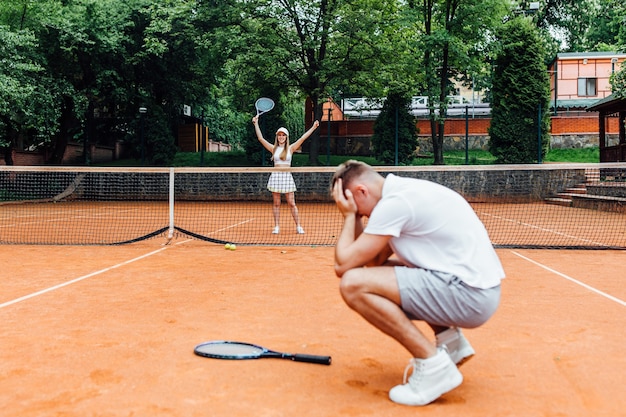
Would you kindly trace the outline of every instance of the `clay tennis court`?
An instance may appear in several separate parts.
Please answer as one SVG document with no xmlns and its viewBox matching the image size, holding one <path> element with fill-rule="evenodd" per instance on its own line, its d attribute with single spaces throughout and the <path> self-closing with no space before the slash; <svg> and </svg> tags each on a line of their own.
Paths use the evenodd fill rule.
<svg viewBox="0 0 626 417">
<path fill-rule="evenodd" d="M 345 306 L 338 292 L 338 279 L 333 275 L 331 246 L 239 246 L 236 251 L 227 251 L 220 245 L 178 237 L 165 247 L 161 238 L 122 246 L 55 246 L 1 245 L 0 254 L 2 265 L 0 379 L 0 405 L 3 416 L 408 416 L 618 416 L 625 410 L 626 362 L 622 337 L 626 322 L 626 288 L 623 284 L 626 251 L 606 251 L 498 249 L 507 274 L 501 308 L 485 326 L 465 332 L 478 354 L 461 368 L 465 380 L 461 386 L 429 405 L 418 409 L 394 404 L 387 397 L 387 390 L 400 382 L 410 355 L 392 340 L 377 331 Z M 333 356 L 331 367 L 276 359 L 225 361 L 198 357 L 192 353 L 195 344 L 214 339 L 230 339 L 254 343 L 282 351 Z"/>
</svg>

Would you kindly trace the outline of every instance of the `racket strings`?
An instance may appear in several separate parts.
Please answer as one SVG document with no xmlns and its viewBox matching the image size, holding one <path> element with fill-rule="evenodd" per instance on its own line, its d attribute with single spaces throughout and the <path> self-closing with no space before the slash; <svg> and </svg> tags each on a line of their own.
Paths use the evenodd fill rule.
<svg viewBox="0 0 626 417">
<path fill-rule="evenodd" d="M 238 343 L 208 343 L 198 347 L 198 350 L 202 353 L 219 356 L 257 356 L 263 354 L 263 349 L 259 347 L 251 345 Z"/>
<path fill-rule="evenodd" d="M 268 98 L 259 98 L 255 104 L 255 105 L 258 111 L 266 112 L 274 108 L 274 101 Z"/>
</svg>

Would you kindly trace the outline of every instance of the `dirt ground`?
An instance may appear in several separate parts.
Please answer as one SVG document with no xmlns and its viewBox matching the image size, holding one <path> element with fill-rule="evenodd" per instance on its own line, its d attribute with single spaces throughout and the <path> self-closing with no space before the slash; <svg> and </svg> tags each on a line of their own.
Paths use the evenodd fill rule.
<svg viewBox="0 0 626 417">
<path fill-rule="evenodd" d="M 626 323 L 625 251 L 498 250 L 506 271 L 501 308 L 485 326 L 464 331 L 478 354 L 461 368 L 464 383 L 432 404 L 418 409 L 394 404 L 387 398 L 388 389 L 400 383 L 410 356 L 397 343 L 371 327 L 342 302 L 332 267 L 333 247 L 239 246 L 236 251 L 226 251 L 222 246 L 179 238 L 167 246 L 156 240 L 124 246 L 0 246 L 0 322 L 2 338 L 0 353 L 0 408 L 4 417 L 57 416 L 260 416 L 379 416 L 540 416 L 619 416 L 626 410 L 626 359 L 622 337 Z M 192 354 L 195 344 L 214 339 L 238 340 L 262 345 L 276 350 L 333 356 L 333 364 L 328 366 L 273 359 L 230 361 L 202 358 Z"/>
</svg>

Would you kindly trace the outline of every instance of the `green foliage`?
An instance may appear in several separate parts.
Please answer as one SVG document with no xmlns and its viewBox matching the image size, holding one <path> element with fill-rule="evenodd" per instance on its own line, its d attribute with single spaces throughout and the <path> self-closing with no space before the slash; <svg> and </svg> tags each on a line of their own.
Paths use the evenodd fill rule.
<svg viewBox="0 0 626 417">
<path fill-rule="evenodd" d="M 183 104 L 192 106 L 194 118 L 204 116 L 211 138 L 244 150 L 253 164 L 270 163 L 251 130 L 254 100 L 263 95 L 276 99 L 277 109 L 263 117 L 268 139 L 278 126 L 287 126 L 295 140 L 305 129 L 304 99 L 312 98 L 315 117 L 320 118 L 321 105 L 328 96 L 361 95 L 380 98 L 397 92 L 430 96 L 434 120 L 444 123 L 447 94 L 451 93 L 453 79 L 482 88 L 491 86 L 488 56 L 494 34 L 510 2 L 506 0 L 434 0 L 430 2 L 374 0 L 299 0 L 281 1 L 253 0 L 185 1 L 133 0 L 0 0 L 0 147 L 46 148 L 51 163 L 59 163 L 67 142 L 74 141 L 111 146 L 122 139 L 130 143 L 136 156 L 139 152 L 138 107 L 147 107 L 151 132 L 147 158 L 152 165 L 169 163 Z M 549 27 L 562 28 L 570 45 L 626 50 L 626 7 L 618 0 L 595 1 L 553 0 L 542 4 L 540 12 L 532 17 L 547 37 Z M 309 164 L 317 164 L 325 142 L 316 134 L 309 139 Z M 614 92 L 623 95 L 623 75 L 614 75 Z M 509 119 L 531 120 L 536 116 L 512 111 Z M 516 123 L 508 129 L 514 133 L 523 132 Z M 508 150 L 506 155 L 516 155 L 517 150 Z"/>
<path fill-rule="evenodd" d="M 613 22 L 613 26 L 617 32 L 616 37 L 618 46 L 617 50 L 626 51 L 626 26 L 624 23 L 626 20 L 626 5 L 622 2 L 617 2 L 613 4 L 612 12 L 615 16 L 615 20 L 610 20 Z M 610 76 L 610 83 L 612 88 L 612 92 L 617 98 L 626 99 L 626 64 L 622 63 L 621 68 Z"/>
<path fill-rule="evenodd" d="M 544 160 L 546 162 L 580 163 L 599 163 L 600 159 L 599 147 L 588 147 L 586 148 L 558 149 L 550 149 L 546 154 Z"/>
<path fill-rule="evenodd" d="M 545 4 L 541 18 L 540 27 L 551 28 L 556 32 L 561 34 L 563 45 L 567 51 L 581 51 L 585 42 L 585 37 L 589 28 L 595 25 L 596 20 L 593 12 L 605 7 L 600 5 L 594 0 L 553 0 Z"/>
<path fill-rule="evenodd" d="M 396 160 L 396 130 L 397 132 L 397 163 L 403 165 L 410 164 L 416 151 L 418 140 L 417 133 L 416 122 L 410 111 L 411 100 L 403 95 L 393 93 L 387 96 L 380 114 L 376 120 L 373 129 L 372 143 L 373 147 L 373 152 L 376 159 L 387 164 L 395 164 Z"/>
<path fill-rule="evenodd" d="M 177 152 L 171 164 L 175 167 L 196 167 L 200 166 L 213 167 L 253 167 L 259 165 L 251 162 L 246 153 L 240 150 L 225 152 L 205 152 L 203 156 L 197 152 Z M 599 147 L 555 149 L 548 150 L 543 161 L 547 163 L 599 163 Z M 444 158 L 447 165 L 466 165 L 466 157 L 469 165 L 491 165 L 496 163 L 496 158 L 488 151 L 480 149 L 469 149 L 466 156 L 466 150 L 444 150 Z M 349 159 L 358 159 L 373 166 L 390 165 L 373 157 L 366 157 L 354 155 L 330 155 L 330 161 L 329 166 L 337 166 Z M 119 160 L 98 164 L 102 166 L 110 166 L 129 167 L 141 165 L 141 159 L 131 159 Z M 422 155 L 413 159 L 407 166 L 427 166 L 433 164 L 433 155 Z M 300 167 L 309 166 L 307 153 L 297 153 L 293 156 L 292 167 Z"/>
<path fill-rule="evenodd" d="M 444 152 L 444 159 L 446 164 L 455 165 L 465 164 L 466 157 L 469 165 L 486 165 L 495 163 L 495 158 L 490 152 L 482 150 L 469 150 L 467 156 L 464 150 L 462 151 L 453 150 Z"/>
<path fill-rule="evenodd" d="M 26 57 L 37 66 L 37 77 L 11 71 L 13 80 L 19 75 L 19 83 L 4 82 L 0 85 L 0 104 L 3 97 L 25 113 L 18 117 L 20 123 L 10 127 L 4 121 L 2 127 L 18 133 L 26 145 L 42 143 L 53 149 L 51 162 L 59 162 L 68 141 L 73 140 L 112 146 L 116 141 L 139 136 L 137 131 L 131 131 L 139 107 L 147 107 L 150 114 L 163 116 L 151 126 L 160 126 L 163 131 L 154 133 L 155 141 L 149 156 L 152 163 L 165 164 L 171 158 L 174 136 L 183 103 L 195 107 L 206 100 L 205 91 L 215 84 L 228 57 L 223 48 L 222 26 L 225 18 L 235 15 L 227 12 L 231 2 L 223 2 L 217 14 L 214 7 L 201 7 L 192 2 L 163 2 L 151 0 L 78 0 L 63 2 L 52 0 L 31 1 L 27 0 L 0 0 L 0 9 L 10 28 L 0 30 L 14 37 L 19 33 L 29 33 L 32 39 L 23 42 L 21 47 L 27 54 L 14 49 L 3 55 L 10 62 L 23 62 Z M 0 105 L 0 121 L 16 117 Z M 32 103 L 33 112 L 30 116 L 28 103 Z M 1 142 L 6 142 L 7 135 L 2 135 Z M 131 146 L 137 146 L 136 141 L 130 140 Z M 16 88 L 3 88 L 13 84 Z"/>
<path fill-rule="evenodd" d="M 391 44 L 385 40 L 388 33 L 387 25 L 395 11 L 395 3 L 383 0 L 296 0 L 275 2 L 259 1 L 249 2 L 243 33 L 247 46 L 237 59 L 237 68 L 251 75 L 250 80 L 259 95 L 270 87 L 274 89 L 273 96 L 287 97 L 293 89 L 311 100 L 314 119 L 321 119 L 321 105 L 332 92 L 355 83 L 361 85 L 365 79 L 373 80 L 372 72 L 380 68 L 379 63 L 386 57 L 392 59 Z M 320 147 L 319 131 L 315 131 L 309 140 L 310 151 L 310 164 L 317 164 Z"/>
<path fill-rule="evenodd" d="M 589 19 L 587 23 L 586 30 L 583 41 L 583 51 L 615 51 L 620 29 L 623 24 L 619 24 L 620 20 L 619 14 L 624 12 L 624 6 L 622 0 L 603 0 L 601 3 L 587 9 L 586 15 Z"/>
<path fill-rule="evenodd" d="M 233 151 L 231 152 L 216 152 L 206 153 L 202 156 L 198 153 L 185 152 L 176 154 L 171 166 L 183 167 L 188 166 L 193 167 L 197 166 L 220 167 L 248 167 L 257 165 L 251 163 L 243 151 Z M 575 163 L 597 163 L 599 159 L 599 147 L 568 149 L 550 149 L 546 155 L 545 162 Z M 495 163 L 495 157 L 487 151 L 475 149 L 469 149 L 467 157 L 469 165 L 490 165 Z M 373 166 L 390 165 L 373 157 L 366 157 L 350 155 L 330 155 L 330 166 L 337 166 L 349 159 L 358 159 Z M 466 157 L 464 150 L 451 150 L 443 152 L 446 164 L 453 165 L 465 165 Z M 407 165 L 416 166 L 425 166 L 433 164 L 433 155 L 426 157 L 415 158 Z M 308 154 L 295 154 L 291 166 L 300 167 L 308 165 Z M 135 166 L 141 161 L 135 160 L 129 161 L 116 161 L 105 166 Z"/>
<path fill-rule="evenodd" d="M 25 148 L 46 140 L 40 135 L 31 138 L 27 133 L 39 131 L 50 133 L 56 130 L 55 124 L 51 123 L 57 115 L 56 110 L 59 86 L 52 84 L 44 71 L 44 61 L 37 51 L 37 43 L 35 35 L 29 29 L 13 30 L 9 27 L 0 25 L 0 133 L 0 147 L 14 147 L 18 136 L 22 136 Z"/>
<path fill-rule="evenodd" d="M 250 161 L 245 152 L 241 151 L 232 151 L 228 152 L 215 152 L 205 153 L 202 157 L 200 153 L 182 152 L 177 153 L 171 166 L 180 167 L 184 167 L 188 166 L 193 167 L 197 166 L 218 167 L 253 167 L 259 165 Z M 349 159 L 357 159 L 372 165 L 380 165 L 382 164 L 373 157 L 349 156 L 330 155 L 330 166 L 337 166 Z M 309 155 L 301 153 L 293 154 L 292 167 L 301 167 L 310 166 L 309 161 Z M 136 165 L 136 159 L 129 162 L 120 161 L 117 166 L 131 166 Z"/>
<path fill-rule="evenodd" d="M 242 167 L 253 166 L 256 164 L 251 164 L 245 152 L 238 150 L 239 151 L 221 152 L 208 152 L 203 155 L 198 153 L 184 152 L 178 152 L 175 157 L 172 163 L 173 167 L 197 166 L 218 167 Z"/>
<path fill-rule="evenodd" d="M 549 97 L 549 80 L 544 65 L 544 51 L 536 29 L 528 19 L 521 17 L 509 21 L 498 34 L 499 48 L 495 62 L 492 96 L 492 121 L 489 129 L 490 139 L 490 151 L 497 159 L 497 163 L 532 163 L 538 160 L 538 124 L 539 122 L 542 137 L 543 155 L 549 145 L 548 134 L 550 118 L 548 113 Z"/>
<path fill-rule="evenodd" d="M 541 32 L 539 36 L 543 38 L 550 60 L 560 52 L 615 51 L 618 44 L 619 32 L 624 32 L 624 2 L 620 0 L 552 0 L 539 2 L 539 11 L 529 11 L 530 0 L 514 0 L 514 12 L 518 14 L 523 13 L 531 17 Z"/>
<path fill-rule="evenodd" d="M 613 73 L 610 78 L 610 83 L 612 88 L 612 92 L 615 98 L 626 99 L 626 65 L 623 65 L 621 69 L 617 72 Z"/>
<path fill-rule="evenodd" d="M 428 96 L 431 120 L 437 123 L 438 129 L 433 129 L 431 136 L 435 164 L 443 164 L 443 132 L 444 122 L 447 116 L 448 97 L 453 91 L 453 78 L 470 86 L 475 80 L 482 84 L 489 64 L 485 59 L 487 45 L 487 41 L 505 12 L 508 2 L 503 0 L 476 0 L 460 1 L 435 0 L 426 2 L 408 1 L 409 6 L 419 17 L 419 28 L 414 35 L 415 49 L 421 52 L 421 60 L 417 63 L 423 67 L 424 75 L 424 83 L 421 94 Z"/>
<path fill-rule="evenodd" d="M 170 166 L 176 154 L 176 148 L 174 144 L 174 137 L 166 116 L 162 109 L 158 107 L 151 107 L 147 113 L 143 116 L 139 116 L 130 123 L 132 128 L 125 140 L 132 145 L 131 150 L 131 155 L 145 165 L 158 166 Z"/>
<path fill-rule="evenodd" d="M 244 144 L 249 133 L 248 128 L 251 117 L 249 113 L 239 111 L 233 104 L 235 102 L 234 98 L 229 91 L 215 85 L 207 94 L 207 104 L 204 105 L 199 112 L 195 112 L 198 117 L 204 115 L 204 124 L 208 126 L 210 139 L 217 142 L 230 143 L 234 149 L 244 149 Z"/>
</svg>

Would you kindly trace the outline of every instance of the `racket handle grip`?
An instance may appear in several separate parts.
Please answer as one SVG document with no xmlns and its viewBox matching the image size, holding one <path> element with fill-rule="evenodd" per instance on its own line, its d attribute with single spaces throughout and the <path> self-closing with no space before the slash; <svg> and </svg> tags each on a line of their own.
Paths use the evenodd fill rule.
<svg viewBox="0 0 626 417">
<path fill-rule="evenodd" d="M 303 354 L 294 354 L 292 358 L 294 361 L 303 362 L 313 363 L 327 365 L 331 364 L 331 356 L 323 356 Z"/>
</svg>

